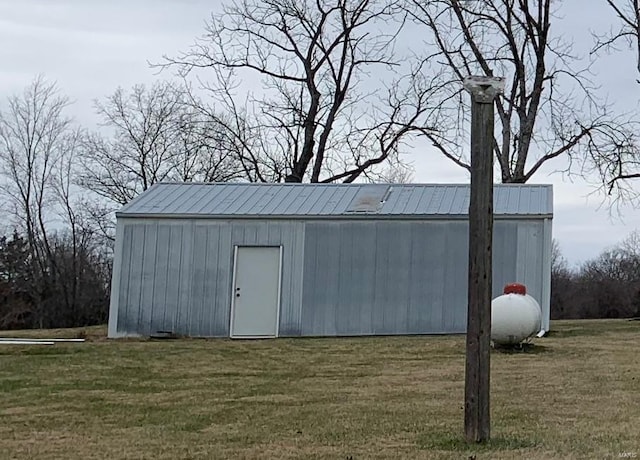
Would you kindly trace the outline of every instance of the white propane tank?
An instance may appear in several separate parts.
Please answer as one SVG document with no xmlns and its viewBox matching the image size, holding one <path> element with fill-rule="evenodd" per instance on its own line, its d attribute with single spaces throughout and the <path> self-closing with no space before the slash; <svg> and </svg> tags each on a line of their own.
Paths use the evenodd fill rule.
<svg viewBox="0 0 640 460">
<path fill-rule="evenodd" d="M 526 293 L 526 287 L 518 283 L 505 285 L 504 294 L 494 299 L 491 304 L 491 339 L 498 345 L 515 345 L 540 332 L 542 318 L 541 309 L 537 301 Z"/>
</svg>

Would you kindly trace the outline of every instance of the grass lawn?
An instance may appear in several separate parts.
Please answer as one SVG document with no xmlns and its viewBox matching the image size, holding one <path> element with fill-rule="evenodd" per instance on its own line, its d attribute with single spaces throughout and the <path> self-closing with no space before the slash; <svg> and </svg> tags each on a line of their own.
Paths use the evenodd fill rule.
<svg viewBox="0 0 640 460">
<path fill-rule="evenodd" d="M 82 344 L 58 344 L 50 347 L 0 345 L 0 458 L 120 459 L 301 458 L 354 459 L 396 458 L 499 459 L 640 458 L 640 321 L 613 320 L 609 321 L 559 321 L 552 323 L 553 332 L 527 353 L 492 352 L 492 441 L 486 445 L 468 445 L 463 442 L 464 336 L 379 337 L 327 339 L 286 339 L 255 341 L 207 340 L 111 341 L 104 339 L 105 328 L 87 328 L 84 332 L 90 341 Z M 79 330 L 0 333 L 4 336 L 75 336 Z"/>
</svg>

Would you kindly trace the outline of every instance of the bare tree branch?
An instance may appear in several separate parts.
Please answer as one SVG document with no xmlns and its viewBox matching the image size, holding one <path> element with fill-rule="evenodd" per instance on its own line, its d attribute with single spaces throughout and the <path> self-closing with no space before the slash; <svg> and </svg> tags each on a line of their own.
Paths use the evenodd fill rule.
<svg viewBox="0 0 640 460">
<path fill-rule="evenodd" d="M 392 68 L 399 64 L 394 45 L 404 22 L 404 14 L 398 7 L 398 1 L 366 0 L 273 0 L 267 1 L 247 0 L 225 6 L 223 14 L 211 18 L 206 27 L 206 33 L 191 49 L 175 57 L 166 57 L 162 67 L 174 67 L 183 75 L 207 75 L 201 81 L 212 98 L 212 107 L 199 107 L 217 124 L 225 129 L 248 180 L 324 181 L 354 180 L 367 170 L 390 160 L 391 149 L 381 148 L 379 141 L 383 122 L 393 122 L 375 117 L 388 114 L 379 93 L 363 90 L 372 85 L 388 84 L 393 76 Z M 372 78 L 371 74 L 379 69 L 381 78 Z M 260 86 L 256 91 L 249 91 L 247 85 Z"/>
<path fill-rule="evenodd" d="M 11 241 L 1 238 L 4 249 L 13 248 L 12 254 L 23 267 L 14 274 L 21 278 L 21 293 L 14 290 L 12 300 L 19 302 L 19 308 L 7 316 L 2 311 L 0 321 L 5 322 L 10 318 L 13 324 L 41 327 L 77 325 L 86 319 L 88 310 L 94 321 L 104 321 L 108 283 L 108 270 L 103 271 L 95 262 L 105 260 L 98 255 L 91 232 L 81 221 L 82 209 L 75 206 L 73 197 L 77 192 L 73 184 L 76 158 L 81 132 L 64 113 L 69 103 L 65 96 L 61 95 L 55 84 L 46 82 L 43 77 L 37 77 L 22 93 L 10 96 L 0 108 L 0 194 L 2 201 L 12 212 L 12 222 L 16 229 Z M 56 214 L 69 229 L 61 229 L 60 221 L 55 219 Z"/>
<path fill-rule="evenodd" d="M 96 110 L 103 120 L 103 127 L 111 131 L 111 138 L 97 133 L 86 135 L 84 142 L 84 167 L 80 175 L 81 184 L 95 193 L 118 204 L 124 204 L 157 182 L 168 180 L 195 181 L 222 181 L 233 180 L 239 176 L 240 166 L 229 148 L 224 128 L 202 116 L 199 110 L 194 109 L 192 96 L 183 87 L 167 82 L 158 82 L 148 89 L 142 85 L 134 86 L 129 94 L 119 88 L 103 102 L 96 102 Z"/>
<path fill-rule="evenodd" d="M 560 157 L 572 157 L 592 160 L 594 149 L 607 147 L 596 142 L 609 142 L 602 132 L 608 129 L 625 130 L 609 112 L 608 105 L 596 97 L 596 89 L 590 80 L 589 67 L 581 68 L 579 58 L 573 55 L 570 44 L 564 41 L 560 32 L 554 32 L 554 10 L 557 4 L 551 0 L 489 0 L 485 1 L 435 0 L 428 2 L 413 0 L 406 9 L 412 20 L 428 33 L 425 61 L 429 62 L 433 73 L 440 75 L 440 91 L 430 93 L 440 102 L 439 109 L 425 113 L 430 117 L 420 120 L 424 126 L 437 127 L 437 133 L 430 132 L 427 136 L 444 156 L 461 167 L 468 168 L 469 160 L 468 144 L 469 103 L 465 98 L 451 97 L 466 75 L 505 76 L 507 83 L 505 94 L 497 103 L 497 121 L 494 149 L 503 182 L 525 183 L 546 163 Z"/>
<path fill-rule="evenodd" d="M 636 66 L 640 74 L 640 0 L 604 0 L 615 14 L 620 23 L 619 27 L 604 35 L 596 35 L 596 43 L 592 50 L 592 54 L 597 53 L 602 50 L 607 50 L 614 49 L 618 42 L 626 43 L 629 48 L 635 49 L 636 59 Z"/>
</svg>

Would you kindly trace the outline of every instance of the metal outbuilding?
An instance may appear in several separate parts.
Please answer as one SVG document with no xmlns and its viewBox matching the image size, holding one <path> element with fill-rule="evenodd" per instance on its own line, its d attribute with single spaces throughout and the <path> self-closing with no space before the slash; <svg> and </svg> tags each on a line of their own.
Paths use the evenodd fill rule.
<svg viewBox="0 0 640 460">
<path fill-rule="evenodd" d="M 190 336 L 235 337 L 312 336 L 462 333 L 466 328 L 467 294 L 469 185 L 310 184 L 162 183 L 153 186 L 117 212 L 117 231 L 109 322 L 109 337 L 171 333 Z M 553 202 L 551 185 L 495 185 L 494 192 L 493 296 L 498 296 L 506 283 L 522 282 L 543 307 L 543 329 L 549 330 L 549 315 Z"/>
</svg>

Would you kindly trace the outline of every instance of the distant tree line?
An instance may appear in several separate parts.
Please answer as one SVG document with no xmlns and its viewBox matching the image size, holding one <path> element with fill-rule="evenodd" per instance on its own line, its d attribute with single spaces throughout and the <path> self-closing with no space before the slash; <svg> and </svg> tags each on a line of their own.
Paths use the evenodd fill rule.
<svg viewBox="0 0 640 460">
<path fill-rule="evenodd" d="M 68 116 L 70 100 L 41 75 L 23 90 L 0 103 L 0 328 L 79 326 L 104 322 L 107 317 L 112 250 L 115 231 L 114 211 L 160 181 L 339 182 L 368 181 L 409 182 L 412 168 L 403 155 L 411 149 L 427 150 L 469 170 L 469 98 L 460 84 L 466 75 L 505 76 L 505 95 L 497 101 L 494 155 L 502 182 L 525 183 L 547 163 L 562 160 L 572 171 L 596 177 L 604 191 L 625 199 L 637 198 L 632 179 L 640 177 L 638 114 L 618 114 L 594 79 L 590 61 L 574 53 L 558 24 L 563 5 L 551 0 L 504 1 L 420 0 L 250 0 L 227 3 L 206 21 L 204 33 L 189 49 L 155 64 L 169 79 L 117 90 L 93 103 L 100 124 L 84 127 Z M 558 317 L 629 316 L 637 291 L 630 279 L 632 258 L 626 249 L 610 252 L 574 271 L 559 262 L 554 267 L 554 314 Z M 605 0 L 621 27 L 610 35 L 594 36 L 593 54 L 612 50 L 619 41 L 638 49 L 637 0 Z M 616 290 L 624 283 L 626 299 Z"/>
<path fill-rule="evenodd" d="M 2 224 L 14 230 L 0 236 L 0 328 L 43 328 L 80 326 L 100 323 L 106 320 L 111 265 L 110 246 L 101 229 L 102 219 L 96 219 L 89 202 L 77 184 L 77 168 L 82 162 L 82 149 L 84 134 L 65 113 L 69 101 L 52 85 L 37 77 L 32 84 L 21 94 L 10 96 L 0 108 L 0 191 L 2 211 Z"/>
<path fill-rule="evenodd" d="M 634 232 L 621 243 L 610 249 L 605 250 L 597 257 L 584 263 L 575 269 L 570 268 L 567 262 L 561 255 L 558 245 L 554 243 L 551 288 L 551 319 L 604 318 L 621 318 L 640 317 L 640 232 Z"/>
<path fill-rule="evenodd" d="M 85 241 L 73 243 L 73 237 L 68 233 L 55 234 L 51 236 L 49 252 L 46 256 L 34 256 L 29 246 L 28 239 L 15 232 L 11 237 L 0 237 L 0 329 L 57 328 L 82 326 L 105 323 L 107 319 L 111 260 L 99 251 L 95 251 Z"/>
</svg>

